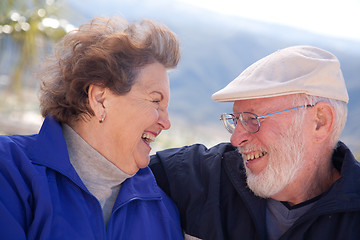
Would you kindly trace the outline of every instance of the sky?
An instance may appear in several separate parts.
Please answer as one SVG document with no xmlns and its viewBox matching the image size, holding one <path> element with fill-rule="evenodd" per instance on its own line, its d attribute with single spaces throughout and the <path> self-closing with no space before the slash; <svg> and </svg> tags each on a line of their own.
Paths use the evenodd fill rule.
<svg viewBox="0 0 360 240">
<path fill-rule="evenodd" d="M 288 25 L 322 34 L 338 37 L 348 38 L 360 41 L 360 0 L 272 0 L 178 0 L 186 3 L 198 6 L 224 14 L 235 15 L 247 18 Z"/>
</svg>

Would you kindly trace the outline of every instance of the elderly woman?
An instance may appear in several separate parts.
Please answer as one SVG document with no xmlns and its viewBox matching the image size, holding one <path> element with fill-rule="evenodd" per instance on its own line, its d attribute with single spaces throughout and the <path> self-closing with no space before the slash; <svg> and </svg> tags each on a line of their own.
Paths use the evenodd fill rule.
<svg viewBox="0 0 360 240">
<path fill-rule="evenodd" d="M 0 235 L 2 239 L 132 239 L 182 239 L 182 235 L 177 208 L 171 200 L 159 189 L 151 172 L 147 166 L 149 162 L 150 143 L 163 131 L 170 127 L 167 109 L 169 100 L 169 83 L 167 70 L 176 67 L 180 58 L 178 38 L 167 28 L 149 21 L 130 24 L 121 18 L 98 18 L 82 26 L 77 31 L 70 33 L 57 45 L 54 56 L 46 61 L 46 65 L 41 73 L 42 83 L 40 95 L 41 112 L 45 119 L 39 134 L 28 136 L 0 136 Z"/>
</svg>

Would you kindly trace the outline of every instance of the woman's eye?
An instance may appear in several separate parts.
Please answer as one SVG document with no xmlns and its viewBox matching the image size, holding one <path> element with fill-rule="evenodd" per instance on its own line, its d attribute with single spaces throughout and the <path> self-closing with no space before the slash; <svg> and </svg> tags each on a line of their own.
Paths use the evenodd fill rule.
<svg viewBox="0 0 360 240">
<path fill-rule="evenodd" d="M 156 103 L 160 103 L 160 100 L 154 100 L 151 102 Z"/>
</svg>

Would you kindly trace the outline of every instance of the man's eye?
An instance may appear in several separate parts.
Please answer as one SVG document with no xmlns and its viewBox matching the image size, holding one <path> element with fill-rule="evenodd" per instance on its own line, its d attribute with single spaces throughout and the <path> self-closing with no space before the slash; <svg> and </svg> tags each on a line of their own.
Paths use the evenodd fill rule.
<svg viewBox="0 0 360 240">
<path fill-rule="evenodd" d="M 151 102 L 156 103 L 160 103 L 160 100 L 154 100 Z"/>
</svg>

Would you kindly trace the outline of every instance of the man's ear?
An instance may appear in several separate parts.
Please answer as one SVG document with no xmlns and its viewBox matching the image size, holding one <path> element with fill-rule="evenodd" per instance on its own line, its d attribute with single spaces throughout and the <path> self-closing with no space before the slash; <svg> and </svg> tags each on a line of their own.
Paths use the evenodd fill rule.
<svg viewBox="0 0 360 240">
<path fill-rule="evenodd" d="M 105 108 L 104 104 L 105 96 L 106 89 L 102 87 L 95 85 L 91 84 L 89 87 L 88 92 L 89 104 L 95 115 L 95 117 L 99 120 L 103 120 L 105 117 L 106 111 L 105 113 Z"/>
<path fill-rule="evenodd" d="M 314 107 L 314 118 L 315 122 L 314 133 L 314 140 L 317 144 L 318 143 L 322 142 L 327 139 L 332 132 L 334 127 L 335 115 L 335 111 L 333 107 L 329 104 L 325 102 L 318 102 Z"/>
</svg>

